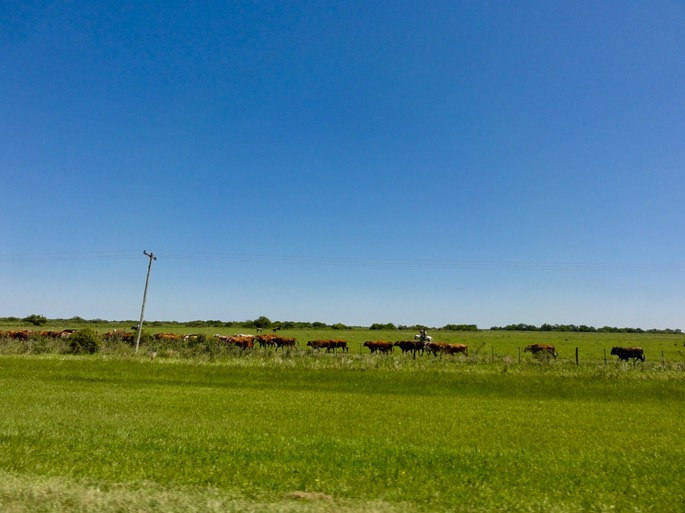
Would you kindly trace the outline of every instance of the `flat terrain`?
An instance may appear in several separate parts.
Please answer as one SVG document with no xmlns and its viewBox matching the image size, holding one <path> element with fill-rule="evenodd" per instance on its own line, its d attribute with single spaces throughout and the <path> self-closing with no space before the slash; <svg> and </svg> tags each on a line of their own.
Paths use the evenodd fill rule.
<svg viewBox="0 0 685 513">
<path fill-rule="evenodd" d="M 359 345 L 346 355 L 298 350 L 284 353 L 262 350 L 186 358 L 183 349 L 159 348 L 161 354 L 151 360 L 145 348 L 138 354 L 111 348 L 92 356 L 6 354 L 0 357 L 0 509 L 4 512 L 133 512 L 306 511 L 395 512 L 432 511 L 478 512 L 685 511 L 685 428 L 685 382 L 681 336 L 637 335 L 649 358 L 643 365 L 604 363 L 602 349 L 615 343 L 638 346 L 630 336 L 558 334 L 478 332 L 448 334 L 445 341 L 469 343 L 474 350 L 469 358 L 361 354 Z M 542 340 L 557 342 L 562 356 L 556 361 L 538 361 L 525 354 L 518 361 L 518 347 Z M 335 337 L 356 341 L 389 336 L 367 333 L 337 333 Z M 589 356 L 578 367 L 570 351 L 579 345 Z M 299 341 L 326 333 L 296 334 Z"/>
</svg>

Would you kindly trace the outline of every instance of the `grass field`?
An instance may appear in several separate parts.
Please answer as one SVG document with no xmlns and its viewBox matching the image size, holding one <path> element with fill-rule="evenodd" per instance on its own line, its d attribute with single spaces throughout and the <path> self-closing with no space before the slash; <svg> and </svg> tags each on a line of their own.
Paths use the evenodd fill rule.
<svg viewBox="0 0 685 513">
<path fill-rule="evenodd" d="M 572 359 L 541 363 L 526 356 L 519 365 L 516 350 L 528 340 L 543 341 L 539 334 L 488 332 L 485 343 L 474 334 L 449 334 L 448 342 L 462 341 L 481 348 L 482 355 L 458 359 L 358 354 L 275 353 L 266 351 L 186 359 L 178 352 L 153 360 L 141 354 L 103 353 L 94 356 L 0 355 L 0 511 L 12 513 L 85 511 L 114 512 L 226 512 L 346 511 L 351 512 L 484 512 L 685 511 L 685 385 L 681 337 L 638 334 L 640 344 L 620 338 L 621 345 L 642 345 L 649 357 L 645 365 L 604 364 L 600 349 L 615 343 L 606 337 L 584 339 L 549 333 L 543 339 L 573 348 L 580 346 L 595 356 L 578 367 Z M 650 360 L 648 349 L 669 351 L 666 365 Z M 388 337 L 361 332 L 343 334 L 349 340 Z"/>
</svg>

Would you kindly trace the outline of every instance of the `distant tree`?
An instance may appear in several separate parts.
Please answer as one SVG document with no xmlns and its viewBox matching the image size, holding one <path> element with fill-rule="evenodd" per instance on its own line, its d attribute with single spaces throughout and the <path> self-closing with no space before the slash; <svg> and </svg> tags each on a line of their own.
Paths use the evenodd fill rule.
<svg viewBox="0 0 685 513">
<path fill-rule="evenodd" d="M 374 323 L 368 328 L 371 330 L 395 330 L 398 328 L 392 323 Z"/>
<path fill-rule="evenodd" d="M 331 324 L 331 328 L 335 330 L 341 330 L 349 328 L 344 324 L 342 323 L 337 323 L 332 325 Z"/>
<path fill-rule="evenodd" d="M 254 320 L 252 325 L 256 328 L 270 328 L 272 325 L 272 321 L 268 318 L 265 316 L 260 316 L 260 317 Z"/>
<path fill-rule="evenodd" d="M 36 326 L 40 326 L 45 324 L 48 322 L 47 318 L 41 315 L 33 314 L 29 316 L 22 319 L 22 321 L 29 323 Z"/>
<path fill-rule="evenodd" d="M 328 327 L 329 326 L 325 323 L 316 321 L 311 323 L 311 327 L 316 329 L 320 329 Z"/>
<path fill-rule="evenodd" d="M 440 329 L 450 331 L 478 331 L 477 325 L 473 324 L 447 324 Z"/>
<path fill-rule="evenodd" d="M 187 327 L 205 327 L 206 323 L 202 320 L 192 320 L 194 321 L 189 321 L 183 324 Z"/>
</svg>

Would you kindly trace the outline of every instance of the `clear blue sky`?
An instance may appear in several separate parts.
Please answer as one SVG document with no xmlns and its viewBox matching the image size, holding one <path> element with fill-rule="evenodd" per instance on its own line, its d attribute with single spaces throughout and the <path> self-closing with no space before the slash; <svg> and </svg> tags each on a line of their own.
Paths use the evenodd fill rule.
<svg viewBox="0 0 685 513">
<path fill-rule="evenodd" d="M 285 1 L 165 2 L 91 1 L 0 2 L 0 165 L 3 213 L 0 219 L 0 315 L 138 319 L 148 260 L 141 251 L 154 251 L 146 320 L 252 319 L 265 315 L 271 319 L 367 325 L 376 322 L 438 326 L 464 322 L 484 328 L 522 322 L 685 329 L 685 207 L 685 2 L 667 0 L 563 1 Z"/>
</svg>

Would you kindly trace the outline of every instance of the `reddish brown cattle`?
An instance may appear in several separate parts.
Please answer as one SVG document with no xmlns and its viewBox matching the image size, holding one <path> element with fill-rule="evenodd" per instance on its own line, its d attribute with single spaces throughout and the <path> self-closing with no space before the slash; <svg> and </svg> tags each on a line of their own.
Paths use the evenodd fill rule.
<svg viewBox="0 0 685 513">
<path fill-rule="evenodd" d="M 260 334 L 255 337 L 255 341 L 261 348 L 268 347 L 276 347 L 277 345 L 275 339 L 280 338 L 276 335 L 268 334 Z"/>
<path fill-rule="evenodd" d="M 306 346 L 310 347 L 314 350 L 319 350 L 325 347 L 328 341 L 324 340 L 313 340 L 307 342 Z"/>
<path fill-rule="evenodd" d="M 46 338 L 60 338 L 61 336 L 61 332 L 59 331 L 39 331 L 39 336 Z"/>
<path fill-rule="evenodd" d="M 379 352 L 380 353 L 388 353 L 393 351 L 393 343 L 386 341 L 379 340 L 375 341 L 368 341 L 364 342 L 363 346 L 368 348 L 371 353 Z"/>
<path fill-rule="evenodd" d="M 124 332 L 116 329 L 103 334 L 102 337 L 107 340 L 113 341 L 132 342 L 135 337 L 135 333 L 129 332 Z"/>
<path fill-rule="evenodd" d="M 645 358 L 643 349 L 639 347 L 613 347 L 610 354 L 618 356 L 618 360 L 619 362 L 623 360 L 627 361 L 632 358 L 634 364 L 638 360 L 645 361 Z"/>
<path fill-rule="evenodd" d="M 31 331 L 27 330 L 22 330 L 20 331 L 10 331 L 6 332 L 8 337 L 11 338 L 19 340 L 27 340 L 31 337 L 32 333 Z"/>
<path fill-rule="evenodd" d="M 327 352 L 336 352 L 337 349 L 341 349 L 344 353 L 349 351 L 346 341 L 342 340 L 319 339 L 317 340 L 309 341 L 306 345 L 317 351 L 325 348 Z"/>
<path fill-rule="evenodd" d="M 443 348 L 443 352 L 447 354 L 454 355 L 462 352 L 465 356 L 468 356 L 468 346 L 464 344 L 446 344 Z"/>
<path fill-rule="evenodd" d="M 547 355 L 551 356 L 556 359 L 558 355 L 554 345 L 544 344 L 534 344 L 527 346 L 524 350 L 524 352 L 530 352 L 533 356 L 540 357 Z"/>
<path fill-rule="evenodd" d="M 439 353 L 445 352 L 445 348 L 449 345 L 447 343 L 441 342 L 430 342 L 425 344 L 425 350 L 431 353 L 435 356 Z"/>
<path fill-rule="evenodd" d="M 274 340 L 276 347 L 276 351 L 280 348 L 284 350 L 286 348 L 294 348 L 297 346 L 297 342 L 295 338 L 289 338 L 277 336 Z"/>
<path fill-rule="evenodd" d="M 171 341 L 182 340 L 183 336 L 179 334 L 169 333 L 158 333 L 153 335 L 154 340 L 162 340 Z"/>
<path fill-rule="evenodd" d="M 230 337 L 226 337 L 225 341 L 230 345 L 240 348 L 244 350 L 254 348 L 254 337 L 250 336 L 232 336 Z"/>
</svg>

